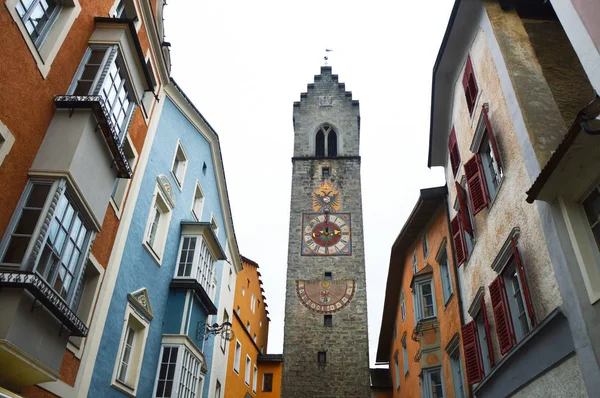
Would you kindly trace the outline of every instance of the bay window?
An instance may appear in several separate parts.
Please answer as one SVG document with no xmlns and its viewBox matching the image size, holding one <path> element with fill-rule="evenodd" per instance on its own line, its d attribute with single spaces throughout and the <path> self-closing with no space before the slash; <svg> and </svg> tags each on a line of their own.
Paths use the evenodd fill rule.
<svg viewBox="0 0 600 398">
<path fill-rule="evenodd" d="M 133 93 L 133 88 L 129 79 L 123 59 L 119 52 L 117 44 L 108 46 L 93 46 L 88 49 L 77 72 L 74 80 L 67 94 L 77 96 L 101 96 L 107 118 L 114 129 L 119 141 L 122 142 L 128 127 L 136 105 Z"/>
<path fill-rule="evenodd" d="M 49 286 L 71 307 L 75 307 L 79 300 L 78 295 L 86 261 L 88 257 L 91 239 L 93 234 L 88 220 L 64 179 L 54 180 L 30 180 L 8 227 L 0 249 L 0 267 L 35 273 L 46 281 Z"/>
<path fill-rule="evenodd" d="M 215 260 L 210 251 L 207 244 L 202 236 L 184 236 L 182 239 L 181 247 L 176 276 L 178 278 L 189 278 L 197 280 L 207 293 L 211 292 L 212 288 L 211 284 L 215 273 Z"/>
<path fill-rule="evenodd" d="M 155 395 L 153 396 L 157 398 L 168 397 L 187 397 L 192 398 L 199 395 L 201 383 L 201 370 L 202 360 L 195 355 L 184 345 L 162 345 L 162 347 L 156 379 Z"/>
<path fill-rule="evenodd" d="M 434 294 L 433 279 L 428 279 L 415 282 L 415 309 L 416 319 L 419 320 L 428 318 L 436 316 L 435 301 Z"/>
</svg>

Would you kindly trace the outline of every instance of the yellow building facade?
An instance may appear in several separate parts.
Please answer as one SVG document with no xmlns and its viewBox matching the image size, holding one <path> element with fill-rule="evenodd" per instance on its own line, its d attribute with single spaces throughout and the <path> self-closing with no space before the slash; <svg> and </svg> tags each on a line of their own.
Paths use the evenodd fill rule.
<svg viewBox="0 0 600 398">
<path fill-rule="evenodd" d="M 232 324 L 233 338 L 225 345 L 228 352 L 228 364 L 227 377 L 224 392 L 224 398 L 255 397 L 280 397 L 282 355 L 267 354 L 268 333 L 270 321 L 258 264 L 248 258 L 242 257 L 243 269 L 237 276 L 236 281 L 234 300 L 234 311 L 229 320 Z"/>
</svg>

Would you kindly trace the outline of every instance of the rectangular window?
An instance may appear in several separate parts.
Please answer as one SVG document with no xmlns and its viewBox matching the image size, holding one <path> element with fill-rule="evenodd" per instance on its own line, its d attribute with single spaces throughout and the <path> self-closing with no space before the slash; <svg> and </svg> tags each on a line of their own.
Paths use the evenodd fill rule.
<svg viewBox="0 0 600 398">
<path fill-rule="evenodd" d="M 487 332 L 486 323 L 488 322 L 487 315 L 484 311 L 480 310 L 475 318 L 476 332 L 479 348 L 483 361 L 483 375 L 488 375 L 492 368 L 490 353 L 491 341 L 489 340 L 489 336 Z"/>
<path fill-rule="evenodd" d="M 405 331 L 401 341 L 403 360 L 403 374 L 406 376 L 409 372 L 408 352 L 407 351 L 406 338 L 407 336 Z"/>
<path fill-rule="evenodd" d="M 332 272 L 325 272 L 324 275 L 324 279 L 327 280 L 332 280 Z"/>
<path fill-rule="evenodd" d="M 33 271 L 40 275 L 70 306 L 75 306 L 78 301 L 77 292 L 83 277 L 85 263 L 88 257 L 91 238 L 93 234 L 84 215 L 68 188 L 65 180 L 31 180 L 27 185 L 20 202 L 14 213 L 2 243 L 1 264 L 14 267 L 18 266 L 24 271 Z M 34 242 L 42 242 L 41 253 L 37 258 L 31 258 Z M 50 224 L 46 230 L 40 226 L 45 222 Z"/>
<path fill-rule="evenodd" d="M 199 222 L 201 219 L 204 201 L 204 196 L 202 191 L 199 185 L 197 184 L 195 189 L 192 207 L 192 214 L 195 220 Z"/>
<path fill-rule="evenodd" d="M 318 363 L 324 364 L 325 362 L 326 364 L 326 352 L 324 351 L 319 351 L 318 354 Z"/>
<path fill-rule="evenodd" d="M 481 157 L 488 193 L 490 200 L 495 197 L 497 191 L 500 183 L 503 177 L 503 173 L 502 164 L 498 147 L 492 128 L 489 117 L 487 104 L 482 105 L 481 119 L 477 127 L 476 137 L 481 137 L 478 153 Z"/>
<path fill-rule="evenodd" d="M 180 188 L 182 187 L 188 163 L 188 159 L 186 154 L 182 146 L 180 141 L 178 141 L 175 155 L 172 166 L 171 172 L 174 177 L 175 181 Z"/>
<path fill-rule="evenodd" d="M 428 241 L 427 234 L 425 233 L 422 237 L 422 244 L 424 259 L 427 259 L 429 254 Z"/>
<path fill-rule="evenodd" d="M 441 368 L 431 369 L 423 370 L 423 396 L 426 398 L 444 398 L 444 393 L 443 382 L 441 372 Z"/>
<path fill-rule="evenodd" d="M 59 0 L 20 0 L 15 7 L 32 40 L 37 48 L 40 48 L 53 24 L 56 20 L 62 8 L 62 2 Z"/>
<path fill-rule="evenodd" d="M 176 274 L 176 278 L 189 278 L 197 280 L 207 293 L 211 292 L 212 287 L 211 283 L 215 276 L 215 260 L 211 253 L 209 248 L 202 236 L 183 236 L 180 251 Z"/>
<path fill-rule="evenodd" d="M 135 330 L 131 327 L 129 327 L 125 338 L 123 342 L 119 364 L 119 368 L 117 378 L 117 380 L 123 383 L 127 384 L 127 379 L 129 367 L 131 359 L 131 354 L 134 344 L 135 334 Z"/>
<path fill-rule="evenodd" d="M 460 357 L 460 350 L 458 346 L 450 356 L 450 360 L 452 372 L 452 377 L 454 389 L 454 394 L 455 398 L 465 398 L 466 396 L 465 394 L 464 381 L 462 373 L 462 367 Z"/>
<path fill-rule="evenodd" d="M 415 248 L 412 259 L 413 274 L 416 274 L 418 271 L 418 267 L 417 252 Z"/>
<path fill-rule="evenodd" d="M 253 314 L 254 312 L 255 314 L 256 304 L 256 300 L 255 295 L 256 294 L 252 293 L 250 303 L 250 308 Z"/>
<path fill-rule="evenodd" d="M 151 205 L 147 223 L 145 240 L 144 240 L 146 248 L 152 253 L 157 261 L 161 260 L 166 241 L 168 229 L 171 216 L 171 206 L 162 194 L 161 189 L 157 185 Z"/>
<path fill-rule="evenodd" d="M 107 112 L 108 118 L 121 142 L 123 141 L 136 105 L 130 80 L 123 60 L 116 45 L 111 46 L 95 46 L 88 48 L 81 65 L 69 90 L 69 94 L 77 96 L 99 95 L 102 99 Z"/>
<path fill-rule="evenodd" d="M 159 398 L 166 397 L 171 397 L 174 387 L 175 373 L 177 366 L 178 347 L 173 347 L 169 346 L 163 348 L 162 354 L 159 366 L 157 381 L 157 385 L 155 397 Z"/>
<path fill-rule="evenodd" d="M 477 97 L 478 92 L 478 88 L 475 77 L 471 60 L 470 56 L 468 56 L 466 62 L 462 82 L 465 94 L 469 115 L 472 115 Z"/>
<path fill-rule="evenodd" d="M 405 296 L 403 290 L 400 295 L 401 307 L 401 311 L 402 321 L 404 322 L 406 318 L 406 311 Z"/>
<path fill-rule="evenodd" d="M 395 378 L 395 383 L 396 389 L 399 389 L 400 387 L 400 373 L 399 358 L 399 354 L 397 350 L 394 355 Z"/>
<path fill-rule="evenodd" d="M 250 356 L 247 356 L 246 359 L 245 375 L 245 379 L 244 380 L 246 385 L 250 385 L 251 369 L 251 360 Z"/>
<path fill-rule="evenodd" d="M 527 316 L 521 285 L 514 260 L 505 268 L 502 274 L 504 278 L 504 284 L 507 290 L 508 304 L 514 328 L 516 340 L 518 343 L 530 330 L 530 328 Z"/>
<path fill-rule="evenodd" d="M 427 280 L 419 281 L 415 283 L 416 292 L 415 313 L 418 320 L 424 319 L 436 316 L 433 281 L 431 278 Z"/>
<path fill-rule="evenodd" d="M 220 381 L 217 380 L 215 390 L 215 398 L 221 398 L 221 385 Z"/>
<path fill-rule="evenodd" d="M 252 390 L 255 394 L 257 390 L 257 388 L 258 370 L 256 365 L 254 365 L 253 372 Z"/>
<path fill-rule="evenodd" d="M 324 315 L 324 326 L 332 326 L 333 324 L 333 316 L 331 315 Z"/>
<path fill-rule="evenodd" d="M 583 200 L 582 204 L 587 220 L 592 232 L 597 247 L 600 251 L 600 186 L 598 186 Z"/>
<path fill-rule="evenodd" d="M 272 392 L 273 386 L 273 374 L 271 373 L 266 373 L 264 374 L 263 375 L 263 382 L 262 391 L 265 392 Z"/>
<path fill-rule="evenodd" d="M 322 170 L 322 178 L 328 178 L 330 175 L 330 168 L 328 167 L 323 167 Z"/>
<path fill-rule="evenodd" d="M 447 252 L 445 246 L 441 252 L 438 256 L 437 260 L 439 265 L 441 279 L 442 283 L 444 303 L 447 303 L 450 298 L 452 294 L 453 290 L 450 272 L 448 262 Z"/>
<path fill-rule="evenodd" d="M 250 334 L 251 329 L 251 325 L 249 321 L 248 320 L 246 327 L 247 330 Z"/>
<path fill-rule="evenodd" d="M 234 359 L 234 363 L 233 370 L 239 375 L 239 371 L 241 359 L 241 353 L 242 347 L 240 342 L 236 340 L 235 352 Z"/>
<path fill-rule="evenodd" d="M 456 176 L 458 170 L 460 165 L 461 160 L 454 127 L 452 127 L 448 142 L 449 154 L 453 176 Z"/>
</svg>

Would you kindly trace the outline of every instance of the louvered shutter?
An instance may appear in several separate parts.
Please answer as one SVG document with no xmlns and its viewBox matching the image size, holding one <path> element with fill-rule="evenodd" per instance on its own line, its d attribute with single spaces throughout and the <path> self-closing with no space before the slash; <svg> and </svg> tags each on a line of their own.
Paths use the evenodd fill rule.
<svg viewBox="0 0 600 398">
<path fill-rule="evenodd" d="M 506 292 L 502 278 L 502 276 L 498 276 L 490 285 L 489 288 L 493 312 L 496 325 L 496 331 L 500 347 L 500 351 L 503 356 L 508 351 L 514 346 L 514 334 L 506 297 Z"/>
<path fill-rule="evenodd" d="M 465 70 L 464 72 L 462 81 L 463 87 L 465 94 L 466 101 L 468 108 L 469 114 L 472 114 L 473 108 L 473 104 L 474 100 L 472 99 L 471 98 L 471 93 L 469 89 L 469 85 L 470 67 L 471 67 L 470 62 L 470 57 L 468 57 L 465 66 Z"/>
<path fill-rule="evenodd" d="M 461 265 L 465 262 L 467 254 L 466 251 L 466 246 L 464 240 L 464 236 L 462 232 L 461 224 L 459 220 L 460 214 L 457 214 L 453 219 L 450 226 L 454 244 L 454 250 L 455 250 L 457 266 Z"/>
<path fill-rule="evenodd" d="M 497 166 L 502 175 L 502 163 L 497 145 L 489 119 L 488 113 L 485 104 L 482 108 L 482 112 L 489 140 Z"/>
<path fill-rule="evenodd" d="M 480 382 L 483 377 L 483 368 L 481 360 L 481 354 L 476 329 L 475 322 L 471 321 L 462 327 L 462 335 L 464 350 L 467 379 L 470 385 Z"/>
<path fill-rule="evenodd" d="M 461 217 L 462 226 L 467 233 L 473 237 L 474 237 L 473 230 L 470 218 L 468 204 L 467 206 L 467 201 L 466 192 L 458 182 L 455 182 L 460 211 L 459 213 Z"/>
<path fill-rule="evenodd" d="M 457 142 L 456 135 L 454 127 L 453 127 L 450 134 L 448 143 L 450 160 L 453 174 L 455 176 L 459 166 L 460 162 L 460 155 Z"/>
<path fill-rule="evenodd" d="M 520 259 L 520 254 L 516 245 L 516 242 L 514 238 L 511 238 L 511 243 L 514 257 L 516 262 L 516 266 L 521 284 L 521 287 L 532 328 L 536 326 L 536 323 L 533 308 L 531 301 L 527 283 L 524 269 L 522 263 Z"/>
<path fill-rule="evenodd" d="M 488 193 L 486 185 L 484 172 L 482 167 L 480 154 L 476 153 L 464 166 L 466 178 L 467 178 L 467 185 L 469 189 L 469 196 L 472 210 L 474 215 L 478 214 L 481 210 L 487 206 L 488 202 Z"/>
<path fill-rule="evenodd" d="M 481 302 L 481 307 L 480 311 L 482 311 L 482 315 L 484 320 L 484 325 L 488 350 L 490 361 L 490 365 L 492 368 L 495 364 L 495 361 L 491 336 L 490 328 L 488 319 L 486 306 L 484 297 L 482 295 Z"/>
</svg>

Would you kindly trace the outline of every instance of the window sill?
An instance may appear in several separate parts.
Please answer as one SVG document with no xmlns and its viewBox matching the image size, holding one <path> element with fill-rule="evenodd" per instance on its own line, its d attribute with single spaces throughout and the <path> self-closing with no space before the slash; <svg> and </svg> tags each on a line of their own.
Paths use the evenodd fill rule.
<svg viewBox="0 0 600 398">
<path fill-rule="evenodd" d="M 444 311 L 446 311 L 446 309 L 447 309 L 450 302 L 454 296 L 454 295 L 453 291 L 445 302 L 444 305 Z"/>
<path fill-rule="evenodd" d="M 171 170 L 171 176 L 172 176 L 176 186 L 177 186 L 180 192 L 182 192 L 183 188 L 183 181 L 180 183 L 178 179 L 175 174 Z"/>
<path fill-rule="evenodd" d="M 110 386 L 115 389 L 131 397 L 136 397 L 136 389 L 126 384 L 121 382 L 118 380 L 114 379 L 111 384 Z"/>
<path fill-rule="evenodd" d="M 145 240 L 142 244 L 142 245 L 148 252 L 159 267 L 162 267 L 162 260 L 158 255 L 146 241 Z"/>
<path fill-rule="evenodd" d="M 239 376 L 239 369 L 235 369 L 235 367 L 233 370 L 235 374 Z"/>
<path fill-rule="evenodd" d="M 110 197 L 109 202 L 115 214 L 115 216 L 119 221 L 121 218 L 122 213 L 121 211 L 115 202 L 113 198 L 114 197 Z"/>
</svg>

